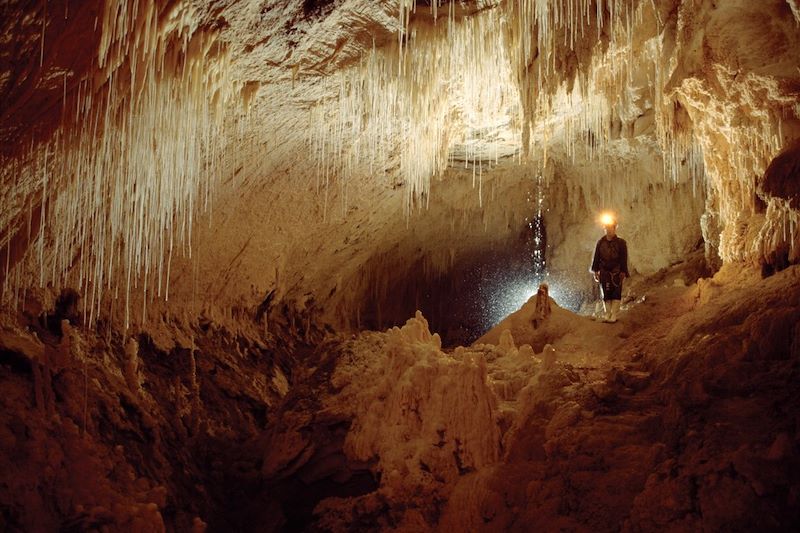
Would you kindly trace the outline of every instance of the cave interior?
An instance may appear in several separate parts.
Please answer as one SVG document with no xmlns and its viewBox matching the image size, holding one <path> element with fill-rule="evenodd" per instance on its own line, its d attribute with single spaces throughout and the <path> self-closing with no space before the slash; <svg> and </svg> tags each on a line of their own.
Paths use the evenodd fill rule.
<svg viewBox="0 0 800 533">
<path fill-rule="evenodd" d="M 800 0 L 154 0 L 2 0 L 0 15 L 0 531 L 792 531 L 800 524 Z M 609 322 L 590 266 L 606 213 L 613 216 L 628 249 L 618 320 Z"/>
</svg>

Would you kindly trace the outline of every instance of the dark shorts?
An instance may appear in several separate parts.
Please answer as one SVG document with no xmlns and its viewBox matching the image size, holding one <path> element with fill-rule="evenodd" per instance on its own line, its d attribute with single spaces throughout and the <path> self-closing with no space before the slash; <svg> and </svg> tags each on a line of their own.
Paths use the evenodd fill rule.
<svg viewBox="0 0 800 533">
<path fill-rule="evenodd" d="M 622 282 L 621 273 L 617 272 L 614 273 L 606 271 L 600 271 L 600 283 L 602 296 L 603 300 L 621 300 L 622 296 Z"/>
</svg>

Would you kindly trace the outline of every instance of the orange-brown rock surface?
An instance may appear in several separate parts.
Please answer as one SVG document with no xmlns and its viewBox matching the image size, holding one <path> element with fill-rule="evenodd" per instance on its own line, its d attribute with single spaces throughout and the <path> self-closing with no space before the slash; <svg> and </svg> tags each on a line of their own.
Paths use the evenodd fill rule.
<svg viewBox="0 0 800 533">
<path fill-rule="evenodd" d="M 0 7 L 0 529 L 23 530 L 488 530 L 782 530 L 798 524 L 798 323 L 800 80 L 800 4 L 795 0 L 269 0 L 204 2 L 189 0 L 7 0 Z M 597 214 L 613 210 L 630 249 L 623 318 L 616 325 L 593 322 L 586 315 L 598 297 L 587 268 L 598 234 Z M 541 283 L 530 271 L 537 245 L 553 298 L 552 313 L 544 318 L 527 299 Z"/>
</svg>

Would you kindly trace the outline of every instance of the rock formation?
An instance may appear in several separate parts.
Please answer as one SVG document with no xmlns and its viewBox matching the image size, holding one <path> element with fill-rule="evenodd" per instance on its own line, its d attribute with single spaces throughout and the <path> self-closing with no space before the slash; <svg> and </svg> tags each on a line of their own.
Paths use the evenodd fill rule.
<svg viewBox="0 0 800 533">
<path fill-rule="evenodd" d="M 800 349 L 800 4 L 795 0 L 273 0 L 207 2 L 138 0 L 7 0 L 0 10 L 0 529 L 21 530 L 541 530 L 788 530 L 800 521 L 797 378 Z M 631 254 L 620 323 L 600 324 L 585 316 L 598 296 L 587 267 L 599 230 L 595 216 L 606 208 L 615 211 Z"/>
</svg>

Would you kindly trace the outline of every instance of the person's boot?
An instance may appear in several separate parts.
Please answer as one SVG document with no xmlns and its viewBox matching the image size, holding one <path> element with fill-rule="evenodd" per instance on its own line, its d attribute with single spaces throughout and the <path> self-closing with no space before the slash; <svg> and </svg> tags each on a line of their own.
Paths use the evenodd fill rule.
<svg viewBox="0 0 800 533">
<path fill-rule="evenodd" d="M 604 319 L 605 313 L 603 306 L 603 300 L 597 300 L 595 306 L 594 312 L 591 317 L 591 319 L 596 321 L 600 321 Z"/>
<path fill-rule="evenodd" d="M 603 308 L 603 313 L 602 313 L 600 321 L 605 323 L 610 322 L 610 318 L 612 310 L 612 302 L 610 301 L 603 300 L 602 304 Z"/>
<path fill-rule="evenodd" d="M 610 323 L 615 323 L 618 319 L 618 315 L 620 308 L 621 300 L 612 300 L 610 307 L 611 308 L 610 315 L 607 321 Z"/>
</svg>

